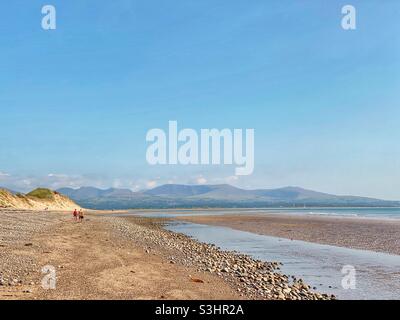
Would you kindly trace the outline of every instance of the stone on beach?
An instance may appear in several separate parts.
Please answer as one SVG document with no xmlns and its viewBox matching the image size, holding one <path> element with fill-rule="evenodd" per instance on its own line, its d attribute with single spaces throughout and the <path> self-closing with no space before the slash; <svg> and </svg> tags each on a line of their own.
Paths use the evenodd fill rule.
<svg viewBox="0 0 400 320">
<path fill-rule="evenodd" d="M 222 278 L 233 286 L 237 292 L 243 293 L 245 297 L 250 299 L 309 300 L 323 300 L 334 299 L 335 297 L 314 292 L 311 287 L 303 283 L 302 279 L 291 278 L 279 272 L 279 268 L 282 264 L 276 261 L 266 262 L 254 259 L 247 255 L 235 252 L 224 251 L 214 245 L 199 242 L 187 236 L 164 229 L 160 220 L 148 218 L 132 217 L 126 219 L 119 217 L 108 217 L 109 222 L 120 231 L 121 235 L 143 245 L 144 248 L 149 248 L 157 253 L 157 248 L 161 243 L 164 249 L 169 250 L 170 254 L 167 258 L 171 262 L 190 267 L 194 267 L 198 270 L 215 274 Z"/>
</svg>

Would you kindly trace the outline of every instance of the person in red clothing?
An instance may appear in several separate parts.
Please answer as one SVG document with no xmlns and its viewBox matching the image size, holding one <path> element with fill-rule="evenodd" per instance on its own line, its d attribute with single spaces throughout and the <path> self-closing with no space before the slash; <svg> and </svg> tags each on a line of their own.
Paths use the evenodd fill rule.
<svg viewBox="0 0 400 320">
<path fill-rule="evenodd" d="M 78 217 L 78 212 L 76 208 L 73 213 L 73 218 L 76 222 Z"/>
</svg>

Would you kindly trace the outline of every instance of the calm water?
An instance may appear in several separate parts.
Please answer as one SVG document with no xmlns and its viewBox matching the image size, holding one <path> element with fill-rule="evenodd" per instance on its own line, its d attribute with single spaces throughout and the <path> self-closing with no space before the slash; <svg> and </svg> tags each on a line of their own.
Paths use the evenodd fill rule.
<svg viewBox="0 0 400 320">
<path fill-rule="evenodd" d="M 304 280 L 320 292 L 334 294 L 340 299 L 400 299 L 400 256 L 361 250 L 357 250 L 285 239 L 260 235 L 228 228 L 203 225 L 188 223 L 176 222 L 166 227 L 170 230 L 188 235 L 202 242 L 212 243 L 226 250 L 232 250 L 248 254 L 258 259 L 268 261 L 278 261 L 283 263 L 282 272 L 288 275 L 293 275 Z M 356 289 L 343 289 L 341 283 L 343 278 L 342 268 L 347 265 L 353 266 L 356 271 Z"/>
</svg>

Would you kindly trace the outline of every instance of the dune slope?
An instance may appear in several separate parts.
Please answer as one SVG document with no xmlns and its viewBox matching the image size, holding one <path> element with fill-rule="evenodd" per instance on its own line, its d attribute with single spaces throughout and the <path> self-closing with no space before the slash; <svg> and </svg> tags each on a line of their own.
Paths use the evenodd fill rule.
<svg viewBox="0 0 400 320">
<path fill-rule="evenodd" d="M 13 194 L 7 190 L 3 189 L 0 189 L 0 208 L 16 209 L 21 210 L 72 210 L 81 208 L 77 204 L 67 197 L 56 192 L 46 189 L 39 188 L 25 195 L 21 194 Z"/>
</svg>

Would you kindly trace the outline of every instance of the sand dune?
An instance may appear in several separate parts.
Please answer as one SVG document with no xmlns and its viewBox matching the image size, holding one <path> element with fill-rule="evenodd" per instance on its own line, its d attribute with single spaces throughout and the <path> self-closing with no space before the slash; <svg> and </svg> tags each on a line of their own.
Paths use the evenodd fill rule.
<svg viewBox="0 0 400 320">
<path fill-rule="evenodd" d="M 77 204 L 67 197 L 56 192 L 52 191 L 48 189 L 37 189 L 26 195 L 20 194 L 14 194 L 4 189 L 0 189 L 0 208 L 14 209 L 23 210 L 72 210 L 81 208 Z"/>
</svg>

